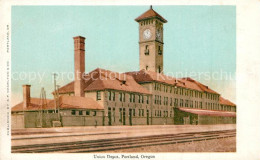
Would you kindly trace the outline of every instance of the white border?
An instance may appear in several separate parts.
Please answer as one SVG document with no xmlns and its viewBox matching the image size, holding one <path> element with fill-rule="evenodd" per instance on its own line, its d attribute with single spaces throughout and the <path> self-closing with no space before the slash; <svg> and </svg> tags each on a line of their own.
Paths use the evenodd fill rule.
<svg viewBox="0 0 260 160">
<path fill-rule="evenodd" d="M 6 136 L 6 123 L 7 119 L 6 114 L 6 96 L 7 90 L 6 86 L 7 82 L 6 71 L 6 61 L 10 61 L 10 57 L 6 53 L 6 25 L 11 23 L 11 6 L 14 5 L 145 5 L 149 4 L 154 5 L 236 5 L 237 9 L 237 90 L 237 125 L 237 153 L 153 153 L 156 155 L 156 159 L 166 159 L 173 160 L 177 159 L 190 160 L 188 159 L 197 160 L 219 160 L 223 159 L 248 160 L 260 159 L 260 96 L 260 41 L 260 0 L 181 0 L 183 1 L 177 0 L 136 0 L 106 1 L 102 0 L 96 1 L 77 1 L 73 0 L 37 1 L 29 0 L 31 1 L 18 0 L 14 1 L 8 0 L 2 0 L 0 3 L 0 12 L 1 17 L 0 22 L 1 42 L 0 53 L 2 54 L 0 60 L 1 64 L 0 68 L 1 78 L 0 88 L 1 118 L 0 122 L 1 124 L 1 155 L 0 159 L 6 160 L 10 159 L 14 160 L 29 159 L 35 159 L 39 160 L 43 159 L 54 160 L 61 159 L 65 160 L 74 159 L 88 160 L 93 158 L 93 154 L 10 154 L 10 136 Z M 11 39 L 11 31 L 10 33 L 10 41 Z M 10 85 L 9 92 L 11 87 L 11 82 Z"/>
</svg>

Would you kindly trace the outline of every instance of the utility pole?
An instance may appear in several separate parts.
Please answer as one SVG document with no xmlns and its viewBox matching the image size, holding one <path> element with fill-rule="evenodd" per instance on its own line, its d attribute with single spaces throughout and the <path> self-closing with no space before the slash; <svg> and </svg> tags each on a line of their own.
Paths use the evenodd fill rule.
<svg viewBox="0 0 260 160">
<path fill-rule="evenodd" d="M 53 74 L 54 80 L 54 93 L 55 107 L 55 113 L 57 109 L 57 100 L 56 87 L 57 89 L 56 84 L 56 78 L 57 74 L 55 73 Z"/>
<path fill-rule="evenodd" d="M 58 113 L 58 118 L 60 122 L 60 108 L 59 105 L 60 107 L 59 100 L 59 87 L 61 86 L 57 85 L 57 99 Z"/>
</svg>

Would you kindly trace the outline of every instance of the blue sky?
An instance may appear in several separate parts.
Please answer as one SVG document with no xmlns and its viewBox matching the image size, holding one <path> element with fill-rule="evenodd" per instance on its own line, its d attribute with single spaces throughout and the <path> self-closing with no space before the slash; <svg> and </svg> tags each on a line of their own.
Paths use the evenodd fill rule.
<svg viewBox="0 0 260 160">
<path fill-rule="evenodd" d="M 22 73 L 27 74 L 37 72 L 37 74 L 45 76 L 41 82 L 37 76 L 35 80 L 29 80 L 28 76 L 22 80 L 12 80 L 12 104 L 15 104 L 22 100 L 22 84 L 31 84 L 32 97 L 39 97 L 41 87 L 45 88 L 48 98 L 52 98 L 50 93 L 53 89 L 52 72 L 73 72 L 74 68 L 73 55 L 73 37 L 80 35 L 86 37 L 86 72 L 90 71 L 98 67 L 120 72 L 139 70 L 138 24 L 133 20 L 150 8 L 147 6 L 14 6 L 12 9 L 12 73 L 16 73 L 14 77 Z M 235 102 L 235 83 L 236 61 L 236 10 L 235 6 L 153 6 L 154 10 L 164 17 L 169 22 L 164 25 L 164 72 L 183 73 L 203 73 L 201 79 L 196 76 L 192 77 L 209 86 L 220 93 L 225 97 Z M 207 73 L 211 74 L 221 72 L 230 74 L 233 79 L 221 79 L 221 75 L 217 74 L 215 79 L 209 79 L 204 74 Z M 66 78 L 62 80 L 58 78 L 58 84 L 62 86 L 70 81 Z"/>
</svg>

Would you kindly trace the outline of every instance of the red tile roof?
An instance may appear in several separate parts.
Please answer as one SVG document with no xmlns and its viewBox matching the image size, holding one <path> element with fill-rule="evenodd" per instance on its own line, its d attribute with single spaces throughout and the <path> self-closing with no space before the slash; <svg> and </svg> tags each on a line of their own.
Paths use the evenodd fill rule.
<svg viewBox="0 0 260 160">
<path fill-rule="evenodd" d="M 211 89 L 207 86 L 189 77 L 186 78 L 181 78 L 181 81 L 185 83 L 186 88 L 188 88 L 192 89 L 206 92 L 211 93 L 218 94 L 220 94 Z"/>
<path fill-rule="evenodd" d="M 54 109 L 54 106 L 49 106 L 48 103 L 49 103 L 53 100 L 47 99 L 46 98 L 46 102 L 43 104 L 47 104 L 48 105 L 43 105 L 44 107 L 41 106 L 42 102 L 40 98 L 30 98 L 30 103 L 28 107 L 24 110 L 23 107 L 23 102 L 20 103 L 11 108 L 11 111 L 30 111 L 44 109 Z"/>
<path fill-rule="evenodd" d="M 139 83 L 150 82 L 154 81 L 162 83 L 164 83 L 172 85 L 176 85 L 177 87 L 181 87 L 195 90 L 203 92 L 207 92 L 211 93 L 218 94 L 218 93 L 208 87 L 209 86 L 204 85 L 197 81 L 193 79 L 189 78 L 184 78 L 178 79 L 174 77 L 169 76 L 159 73 L 150 71 L 140 70 L 142 71 L 132 72 L 127 72 L 126 74 L 133 76 L 135 80 Z"/>
<path fill-rule="evenodd" d="M 85 97 L 70 96 L 62 95 L 59 99 L 60 109 L 91 109 L 100 110 L 104 109 L 100 104 L 91 98 Z M 31 98 L 31 102 L 29 106 L 29 107 L 24 110 L 23 109 L 23 101 L 12 108 L 12 112 L 19 111 L 36 111 L 41 109 L 46 110 L 54 110 L 55 108 L 55 101 L 53 100 L 49 100 L 49 99 L 46 101 L 47 103 L 42 109 L 41 104 L 41 99 L 37 98 Z"/>
<path fill-rule="evenodd" d="M 235 104 L 228 100 L 222 97 L 220 97 L 219 102 L 219 103 L 223 105 L 236 106 Z"/>
<path fill-rule="evenodd" d="M 221 111 L 211 110 L 196 109 L 186 108 L 177 108 L 181 111 L 187 112 L 200 115 L 215 116 L 231 117 L 236 117 L 236 112 Z"/>
<path fill-rule="evenodd" d="M 155 11 L 151 8 L 148 10 L 140 16 L 135 19 L 138 23 L 139 21 L 151 18 L 157 18 L 161 20 L 162 22 L 167 23 L 167 20 L 165 19 Z"/>
<path fill-rule="evenodd" d="M 84 76 L 85 81 L 84 86 L 84 91 L 93 91 L 109 89 L 126 91 L 147 94 L 151 94 L 151 93 L 135 81 L 133 77 L 129 75 L 122 73 L 114 72 L 107 70 L 97 68 Z M 74 81 L 73 81 L 59 89 L 59 93 L 73 93 L 74 91 Z"/>
<path fill-rule="evenodd" d="M 72 96 L 62 95 L 59 99 L 60 109 L 91 109 L 100 110 L 104 109 L 99 103 L 91 98 L 85 97 Z M 54 100 L 47 105 L 52 106 L 56 105 L 55 104 Z"/>
<path fill-rule="evenodd" d="M 163 74 L 160 74 L 156 72 L 149 71 L 143 70 L 139 70 L 141 71 L 131 72 L 126 72 L 126 74 L 131 75 L 138 83 L 141 82 L 148 82 L 155 81 L 163 83 L 171 84 L 173 85 L 177 83 L 177 79 L 173 77 L 167 76 Z"/>
</svg>

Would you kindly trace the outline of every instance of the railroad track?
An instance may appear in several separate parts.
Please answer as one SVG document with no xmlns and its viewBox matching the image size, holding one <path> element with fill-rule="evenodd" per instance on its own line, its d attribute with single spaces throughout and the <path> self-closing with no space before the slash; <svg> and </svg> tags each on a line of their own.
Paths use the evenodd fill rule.
<svg viewBox="0 0 260 160">
<path fill-rule="evenodd" d="M 68 142 L 58 143 L 42 144 L 26 145 L 16 146 L 12 146 L 12 153 L 34 153 L 57 152 L 67 152 L 71 153 L 90 152 L 99 152 L 113 150 L 133 148 L 150 146 L 170 144 L 183 143 L 199 141 L 203 141 L 222 138 L 235 137 L 236 135 L 236 130 L 224 130 L 222 131 L 217 131 L 197 132 L 174 134 L 155 135 L 138 137 L 132 137 L 116 138 L 110 139 L 90 140 L 84 141 Z"/>
</svg>

